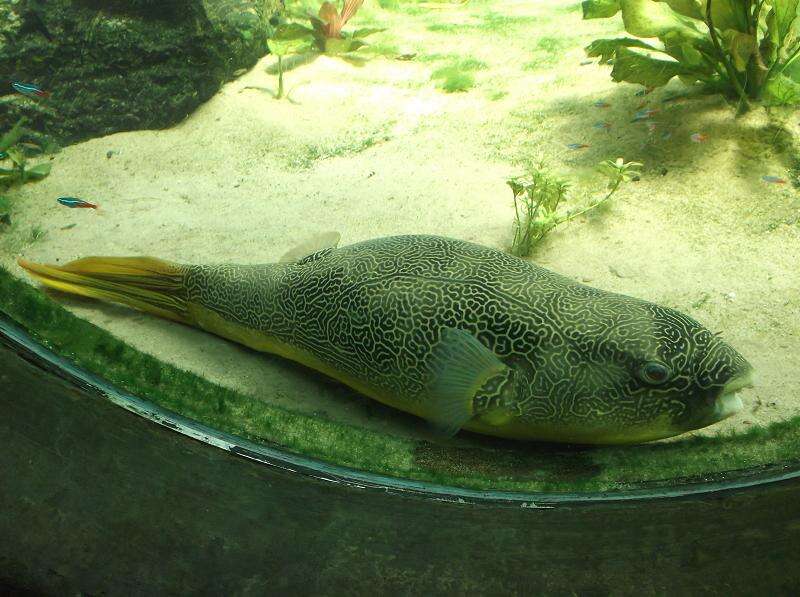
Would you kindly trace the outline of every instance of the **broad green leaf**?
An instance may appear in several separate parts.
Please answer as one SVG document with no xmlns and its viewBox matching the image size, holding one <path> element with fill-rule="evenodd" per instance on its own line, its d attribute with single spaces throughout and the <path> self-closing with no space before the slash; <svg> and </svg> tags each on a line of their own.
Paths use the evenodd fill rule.
<svg viewBox="0 0 800 597">
<path fill-rule="evenodd" d="M 714 26 L 719 31 L 724 31 L 728 29 L 733 29 L 744 32 L 748 30 L 747 18 L 744 13 L 742 6 L 742 0 L 704 0 L 702 3 L 702 9 L 703 19 L 705 19 L 707 8 L 707 2 L 711 1 L 711 14 Z"/>
<path fill-rule="evenodd" d="M 24 153 L 18 149 L 20 148 L 16 147 L 8 147 L 7 152 L 8 158 L 18 167 L 24 167 L 26 160 Z"/>
<path fill-rule="evenodd" d="M 296 40 L 284 41 L 272 39 L 268 39 L 267 45 L 271 53 L 278 56 L 285 56 L 291 54 L 304 52 L 310 49 L 312 40 Z"/>
<path fill-rule="evenodd" d="M 788 66 L 783 70 L 783 74 L 796 82 L 800 83 L 800 59 L 796 59 L 787 65 Z"/>
<path fill-rule="evenodd" d="M 779 36 L 775 12 L 774 10 L 770 10 L 765 19 L 766 30 L 763 36 L 760 46 L 760 51 L 766 64 L 770 65 L 776 61 L 779 43 Z"/>
<path fill-rule="evenodd" d="M 660 37 L 665 48 L 665 52 L 677 60 L 684 66 L 693 69 L 697 69 L 709 72 L 714 69 L 703 60 L 703 50 L 707 53 L 712 53 L 714 49 L 705 47 L 710 45 L 707 39 L 698 38 L 693 35 L 687 35 L 685 30 L 673 30 Z"/>
<path fill-rule="evenodd" d="M 635 52 L 624 47 L 619 47 L 617 51 L 611 75 L 613 80 L 640 84 L 646 87 L 657 87 L 665 85 L 669 80 L 678 75 L 693 76 L 694 72 L 684 67 L 676 61 L 655 59 L 647 55 Z"/>
<path fill-rule="evenodd" d="M 310 15 L 306 18 L 311 22 L 313 29 L 315 32 L 324 36 L 325 34 L 325 30 L 326 24 L 321 20 L 317 16 Z"/>
<path fill-rule="evenodd" d="M 329 38 L 326 40 L 325 51 L 326 54 L 343 54 L 354 51 L 365 45 L 365 43 L 357 39 L 343 38 L 344 39 L 336 38 Z"/>
<path fill-rule="evenodd" d="M 307 38 L 312 32 L 310 28 L 298 23 L 285 23 L 287 24 L 282 24 L 277 27 L 271 39 L 283 41 L 287 41 Z"/>
<path fill-rule="evenodd" d="M 386 30 L 385 28 L 359 28 L 346 36 L 353 39 L 361 39 L 370 35 L 377 33 L 382 32 Z"/>
<path fill-rule="evenodd" d="M 23 132 L 23 128 L 27 121 L 27 119 L 23 117 L 18 120 L 18 121 L 11 130 L 0 138 L 0 151 L 4 152 L 17 143 L 22 136 Z"/>
<path fill-rule="evenodd" d="M 40 180 L 44 178 L 49 175 L 52 166 L 51 162 L 43 162 L 25 171 L 27 177 L 33 180 Z"/>
<path fill-rule="evenodd" d="M 702 54 L 691 44 L 686 42 L 668 47 L 668 54 L 674 58 L 682 65 L 689 68 L 694 69 L 710 70 L 712 68 L 705 64 Z"/>
<path fill-rule="evenodd" d="M 623 22 L 627 32 L 638 37 L 659 37 L 669 31 L 686 27 L 684 21 L 665 4 L 651 0 L 620 0 Z"/>
<path fill-rule="evenodd" d="M 724 32 L 723 37 L 727 43 L 735 68 L 740 72 L 745 71 L 749 60 L 756 48 L 756 40 L 754 36 L 749 34 L 730 29 Z"/>
<path fill-rule="evenodd" d="M 779 43 L 787 39 L 792 31 L 792 26 L 797 18 L 798 0 L 773 0 L 772 4 L 775 17 L 774 24 Z"/>
<path fill-rule="evenodd" d="M 762 100 L 765 105 L 770 106 L 776 106 L 795 105 L 800 104 L 800 83 L 799 83 L 782 74 L 776 77 L 772 77 L 767 83 L 762 94 Z"/>
<path fill-rule="evenodd" d="M 596 40 L 586 46 L 585 51 L 589 57 L 600 57 L 603 62 L 612 59 L 618 47 L 636 47 L 656 51 L 658 49 L 638 39 L 632 38 L 616 38 L 614 39 L 602 39 Z"/>
<path fill-rule="evenodd" d="M 695 19 L 704 20 L 704 9 L 701 0 L 654 0 L 658 2 L 664 2 L 677 13 L 683 16 Z"/>
<path fill-rule="evenodd" d="M 297 53 L 307 51 L 313 42 L 313 33 L 312 29 L 297 23 L 292 23 L 288 24 L 283 24 L 277 27 L 272 37 L 266 41 L 270 52 L 276 55 L 283 56 L 293 53 Z"/>
<path fill-rule="evenodd" d="M 614 16 L 620 9 L 620 0 L 585 0 L 582 2 L 583 18 L 585 19 L 606 18 Z"/>
</svg>

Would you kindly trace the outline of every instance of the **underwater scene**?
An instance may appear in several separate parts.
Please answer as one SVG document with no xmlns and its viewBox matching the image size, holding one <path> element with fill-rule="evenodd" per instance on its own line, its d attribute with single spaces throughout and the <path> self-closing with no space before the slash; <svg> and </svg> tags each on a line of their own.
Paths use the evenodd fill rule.
<svg viewBox="0 0 800 597">
<path fill-rule="evenodd" d="M 0 6 L 0 310 L 46 347 L 125 391 L 205 425 L 260 443 L 359 470 L 483 489 L 606 489 L 718 474 L 797 459 L 800 449 L 800 62 L 800 21 L 797 1 L 607 0 L 340 0 L 184 0 L 172 2 L 21 1 Z"/>
</svg>

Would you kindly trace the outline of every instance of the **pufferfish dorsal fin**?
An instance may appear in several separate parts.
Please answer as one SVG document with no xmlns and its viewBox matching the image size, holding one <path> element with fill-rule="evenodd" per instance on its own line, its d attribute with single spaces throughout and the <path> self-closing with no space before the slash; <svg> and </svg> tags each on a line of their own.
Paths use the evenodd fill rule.
<svg viewBox="0 0 800 597">
<path fill-rule="evenodd" d="M 336 248 L 341 238 L 341 233 L 334 231 L 330 231 L 317 234 L 297 245 L 287 252 L 279 259 L 279 263 L 295 263 L 323 250 Z"/>
<path fill-rule="evenodd" d="M 478 391 L 488 379 L 504 370 L 507 366 L 492 352 L 466 331 L 452 328 L 444 328 L 441 335 L 441 341 L 433 348 L 430 371 L 431 377 L 427 388 L 431 403 L 427 418 L 437 429 L 448 436 L 452 436 L 473 417 L 473 400 Z"/>
</svg>

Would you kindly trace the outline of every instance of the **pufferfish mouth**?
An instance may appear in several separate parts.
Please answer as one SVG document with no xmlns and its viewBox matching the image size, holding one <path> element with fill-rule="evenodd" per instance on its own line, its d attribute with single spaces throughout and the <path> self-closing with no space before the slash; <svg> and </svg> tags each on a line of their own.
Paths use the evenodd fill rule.
<svg viewBox="0 0 800 597">
<path fill-rule="evenodd" d="M 738 393 L 742 388 L 753 387 L 753 370 L 749 369 L 744 373 L 733 378 L 727 383 L 723 387 L 716 401 L 712 417 L 715 422 L 726 419 L 741 411 L 744 405 Z"/>
</svg>

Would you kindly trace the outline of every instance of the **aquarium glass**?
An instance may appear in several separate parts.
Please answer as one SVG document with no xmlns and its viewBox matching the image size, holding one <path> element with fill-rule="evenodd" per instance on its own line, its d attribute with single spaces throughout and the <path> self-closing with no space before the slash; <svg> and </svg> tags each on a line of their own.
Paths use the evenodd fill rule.
<svg viewBox="0 0 800 597">
<path fill-rule="evenodd" d="M 0 313 L 56 355 L 161 408 L 250 441 L 358 470 L 481 489 L 584 491 L 696 480 L 795 461 L 800 455 L 800 127 L 800 21 L 797 2 L 609 0 L 376 0 L 23 1 L 0 4 Z"/>
</svg>

